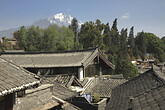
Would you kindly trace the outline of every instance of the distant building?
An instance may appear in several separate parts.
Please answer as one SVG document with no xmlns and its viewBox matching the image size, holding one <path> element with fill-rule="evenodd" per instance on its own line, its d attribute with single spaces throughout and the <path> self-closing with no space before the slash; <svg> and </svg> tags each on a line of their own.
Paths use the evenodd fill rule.
<svg viewBox="0 0 165 110">
<path fill-rule="evenodd" d="M 7 42 L 11 44 L 13 46 L 17 44 L 17 40 L 14 38 L 7 38 Z"/>
<path fill-rule="evenodd" d="M 0 39 L 0 43 L 4 43 L 5 42 L 9 43 L 13 46 L 17 44 L 17 40 L 14 38 L 10 38 L 4 37 Z"/>
</svg>

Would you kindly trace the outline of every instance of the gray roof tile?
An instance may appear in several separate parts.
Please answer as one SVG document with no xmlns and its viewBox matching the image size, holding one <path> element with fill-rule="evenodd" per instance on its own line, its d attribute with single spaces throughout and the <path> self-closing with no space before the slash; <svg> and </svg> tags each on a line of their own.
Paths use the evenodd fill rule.
<svg viewBox="0 0 165 110">
<path fill-rule="evenodd" d="M 78 94 L 78 93 L 71 90 L 55 82 L 54 81 L 53 94 L 53 95 L 61 99 L 66 100 L 79 95 Z"/>
<path fill-rule="evenodd" d="M 14 64 L 10 63 L 7 61 L 1 58 L 0 59 L 0 96 L 3 95 L 4 95 L 15 92 L 20 90 L 34 85 L 39 83 L 39 81 L 34 74 L 29 72 L 18 66 Z"/>
<path fill-rule="evenodd" d="M 90 84 L 87 88 L 83 93 L 83 94 L 90 93 L 93 95 L 94 95 L 94 93 L 100 94 L 101 97 L 111 97 L 111 95 L 112 89 L 121 84 L 127 81 L 124 79 L 118 79 L 112 78 L 106 79 L 100 78 L 96 78 L 94 79 L 93 80 L 91 84 L 90 82 Z"/>
<path fill-rule="evenodd" d="M 65 74 L 61 74 L 59 75 L 48 75 L 43 78 L 43 83 L 45 80 L 45 79 L 50 83 L 51 83 L 55 82 L 60 84 L 68 88 L 72 85 L 73 82 L 77 84 L 78 86 L 83 87 L 81 83 L 74 75 Z"/>
<path fill-rule="evenodd" d="M 53 87 L 53 91 L 52 92 L 54 93 L 52 93 L 54 96 L 59 98 L 65 100 L 69 99 L 78 95 L 78 93 L 71 90 L 66 87 L 65 86 L 65 85 L 60 84 L 57 82 L 49 78 L 46 78 L 46 77 L 42 79 L 41 83 L 46 84 L 53 84 L 54 86 Z"/>
<path fill-rule="evenodd" d="M 157 89 L 151 92 L 149 92 L 146 94 L 145 92 L 149 91 L 156 87 L 161 86 L 159 85 L 165 84 L 164 75 L 157 67 L 153 67 L 153 69 L 151 69 L 148 71 L 140 75 L 135 78 L 128 81 L 123 84 L 118 86 L 112 90 L 111 98 L 106 107 L 106 110 L 119 110 L 117 109 L 123 110 L 127 110 L 131 108 L 130 97 L 134 97 L 139 96 L 138 99 L 133 99 L 134 104 L 133 106 L 135 110 L 148 109 L 152 108 L 157 109 L 158 109 L 159 106 L 157 102 L 162 98 L 160 97 L 164 97 L 165 95 L 164 96 L 165 89 Z M 140 94 L 144 93 L 143 94 L 145 95 L 139 95 Z M 148 101 L 148 102 L 146 101 L 147 99 Z"/>
<path fill-rule="evenodd" d="M 17 52 L 11 53 L 2 53 L 1 56 L 2 57 L 7 60 L 16 64 L 22 67 L 28 68 L 26 67 L 32 68 L 36 67 L 37 68 L 54 67 L 68 67 L 83 66 L 87 66 L 91 60 L 92 59 L 98 55 L 99 55 L 99 57 L 104 59 L 104 60 L 107 64 L 108 65 L 112 68 L 114 68 L 114 65 L 102 56 L 100 52 L 99 52 L 97 48 L 96 49 L 84 50 L 75 51 L 65 52 L 33 52 L 27 53 L 29 52 L 15 53 Z"/>
<path fill-rule="evenodd" d="M 161 96 L 159 92 L 160 91 L 162 91 L 162 89 L 165 93 L 165 84 L 163 84 L 150 90 L 146 92 L 141 94 L 134 97 L 133 100 L 129 101 L 131 102 L 131 109 L 136 110 L 138 109 L 136 108 L 140 108 L 141 110 L 145 110 L 147 109 L 152 110 L 150 109 L 156 110 L 154 109 L 160 110 L 164 110 L 165 108 L 165 96 Z"/>
</svg>

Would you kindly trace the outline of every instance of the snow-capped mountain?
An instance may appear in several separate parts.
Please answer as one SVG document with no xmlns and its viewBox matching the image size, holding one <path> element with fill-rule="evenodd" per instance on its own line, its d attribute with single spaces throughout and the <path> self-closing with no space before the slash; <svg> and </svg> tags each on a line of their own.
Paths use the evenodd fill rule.
<svg viewBox="0 0 165 110">
<path fill-rule="evenodd" d="M 40 19 L 40 20 L 35 22 L 33 25 L 35 26 L 39 26 L 41 28 L 46 28 L 51 24 L 57 24 L 59 26 L 64 26 L 68 27 L 70 25 L 73 18 L 74 17 L 69 16 L 71 15 L 62 14 L 64 13 L 60 13 L 58 14 L 52 16 L 52 17 Z M 80 21 L 78 21 L 79 29 L 81 26 L 82 22 Z"/>
<path fill-rule="evenodd" d="M 46 28 L 51 24 L 57 24 L 59 26 L 64 26 L 68 27 L 70 25 L 73 18 L 72 16 L 61 13 L 59 13 L 57 14 L 52 16 L 48 18 L 43 18 L 33 23 L 32 25 L 37 26 L 38 26 L 43 29 Z M 20 28 L 15 28 L 13 29 L 4 30 L 0 31 L 0 38 L 5 36 L 10 37 L 14 37 L 12 36 L 15 31 L 19 29 Z M 78 23 L 79 29 L 83 23 L 82 22 L 78 20 Z M 26 26 L 24 27 L 28 27 L 30 26 Z"/>
</svg>

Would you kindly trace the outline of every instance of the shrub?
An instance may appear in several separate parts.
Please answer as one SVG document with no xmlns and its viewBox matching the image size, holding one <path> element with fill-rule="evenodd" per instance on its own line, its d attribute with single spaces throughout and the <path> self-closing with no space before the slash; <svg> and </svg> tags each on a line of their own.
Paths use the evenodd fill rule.
<svg viewBox="0 0 165 110">
<path fill-rule="evenodd" d="M 94 93 L 94 102 L 96 103 L 100 101 L 100 94 Z"/>
</svg>

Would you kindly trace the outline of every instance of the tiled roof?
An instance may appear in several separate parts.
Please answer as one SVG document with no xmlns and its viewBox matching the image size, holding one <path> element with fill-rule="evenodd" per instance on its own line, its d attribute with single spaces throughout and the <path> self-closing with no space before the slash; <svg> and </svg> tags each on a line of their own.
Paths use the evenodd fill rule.
<svg viewBox="0 0 165 110">
<path fill-rule="evenodd" d="M 165 84 L 162 85 L 152 89 L 151 90 L 141 94 L 131 99 L 130 98 L 131 108 L 133 110 L 165 110 Z"/>
<path fill-rule="evenodd" d="M 112 80 L 112 78 L 106 79 L 100 78 L 96 78 L 94 79 L 93 80 L 87 88 L 83 93 L 83 94 L 90 93 L 92 94 L 90 95 L 94 95 L 94 93 L 100 94 L 101 97 L 111 97 L 111 95 L 112 89 L 121 84 L 127 81 L 124 79 L 117 79 L 113 78 Z"/>
<path fill-rule="evenodd" d="M 55 82 L 54 81 L 53 94 L 53 95 L 63 100 L 66 100 L 79 95 L 78 94 L 78 93 L 71 90 Z"/>
<path fill-rule="evenodd" d="M 35 75 L 14 64 L 10 63 L 7 61 L 1 58 L 0 59 L 0 96 L 15 92 L 26 88 L 34 85 L 40 83 L 38 79 L 35 78 Z"/>
<path fill-rule="evenodd" d="M 140 68 L 139 71 L 140 74 L 142 74 L 151 69 L 147 68 Z"/>
<path fill-rule="evenodd" d="M 81 84 L 81 82 L 73 75 L 65 74 L 61 74 L 63 75 L 48 75 L 44 77 L 44 79 L 48 79 L 49 84 L 51 81 L 51 83 L 56 82 L 68 88 L 73 84 L 71 83 L 76 83 L 78 86 L 83 87 Z M 47 80 L 42 80 L 45 81 Z"/>
<path fill-rule="evenodd" d="M 124 79 L 124 76 L 122 74 L 118 74 L 116 75 L 110 75 L 109 77 L 113 79 Z"/>
<path fill-rule="evenodd" d="M 158 85 L 164 84 L 164 75 L 157 70 L 159 69 L 154 66 L 153 69 L 151 69 L 148 71 L 136 77 L 137 78 L 132 79 L 121 85 L 120 85 L 113 89 L 111 96 L 112 96 L 106 108 L 108 110 L 126 110 L 130 108 L 131 108 L 130 101 L 130 97 L 134 97 L 140 94 L 150 90 L 155 87 L 160 86 Z"/>
<path fill-rule="evenodd" d="M 53 92 L 52 94 L 56 97 L 61 98 L 59 99 L 65 100 L 69 99 L 78 95 L 78 93 L 73 91 L 69 89 L 63 85 L 56 82 L 52 80 L 47 78 L 43 78 L 41 82 L 41 83 L 46 84 L 53 84 L 53 86 L 54 84 L 53 89 L 52 93 Z"/>
<path fill-rule="evenodd" d="M 26 67 L 33 68 L 37 68 L 54 67 L 69 67 L 82 66 L 86 66 L 97 56 L 98 56 L 103 59 L 107 64 L 108 65 L 112 68 L 114 68 L 114 65 L 106 59 L 100 54 L 99 53 L 98 48 L 95 49 L 85 50 L 72 51 L 68 52 L 21 52 L 17 53 L 13 52 L 14 53 L 10 52 L 2 53 L 1 56 L 5 59 L 14 63 L 22 67 L 28 68 Z"/>
</svg>

